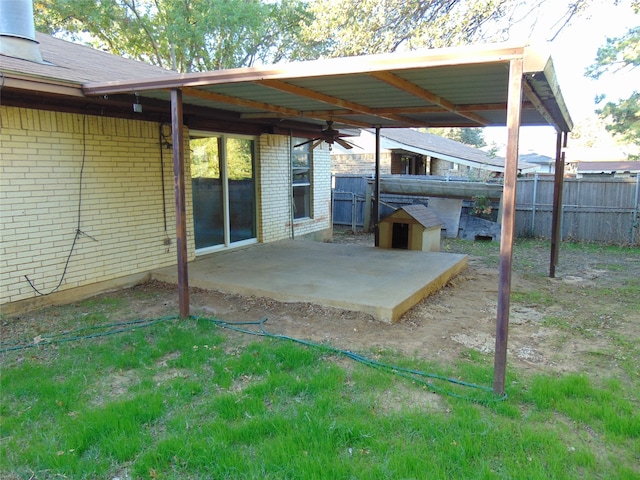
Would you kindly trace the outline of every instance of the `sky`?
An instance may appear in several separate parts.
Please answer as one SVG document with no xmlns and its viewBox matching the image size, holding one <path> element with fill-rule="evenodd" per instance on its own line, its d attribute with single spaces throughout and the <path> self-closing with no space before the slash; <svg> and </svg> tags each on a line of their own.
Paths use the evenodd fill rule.
<svg viewBox="0 0 640 480">
<path fill-rule="evenodd" d="M 629 0 L 622 1 L 620 5 L 614 6 L 612 0 L 595 0 L 590 8 L 575 19 L 551 42 L 546 42 L 556 29 L 551 23 L 551 19 L 557 19 L 558 14 L 567 2 L 566 0 L 554 0 L 546 5 L 547 11 L 542 13 L 532 34 L 525 28 L 515 29 L 508 42 L 536 45 L 544 45 L 551 54 L 560 88 L 575 126 L 589 117 L 596 117 L 595 111 L 598 106 L 595 102 L 596 95 L 605 94 L 607 102 L 629 97 L 634 90 L 640 89 L 640 67 L 631 72 L 612 75 L 604 75 L 597 81 L 584 76 L 585 69 L 593 64 L 598 48 L 606 43 L 606 39 L 623 35 L 631 27 L 640 25 L 640 16 L 633 13 Z M 555 157 L 556 132 L 552 127 L 522 127 L 520 139 L 520 153 L 532 151 Z M 504 128 L 487 128 L 485 132 L 485 138 L 488 144 L 495 143 L 501 147 L 506 142 L 506 132 Z"/>
</svg>

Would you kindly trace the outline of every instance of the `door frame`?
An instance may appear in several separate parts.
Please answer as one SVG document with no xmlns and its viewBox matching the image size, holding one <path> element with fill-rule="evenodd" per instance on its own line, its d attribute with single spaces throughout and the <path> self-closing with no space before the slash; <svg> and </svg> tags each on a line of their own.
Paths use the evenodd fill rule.
<svg viewBox="0 0 640 480">
<path fill-rule="evenodd" d="M 199 138 L 205 137 L 214 138 L 220 138 L 218 154 L 220 158 L 220 177 L 222 189 L 223 223 L 223 243 L 196 249 L 194 249 L 196 256 L 203 255 L 217 251 L 235 248 L 258 243 L 258 195 L 257 174 L 258 152 L 258 143 L 259 137 L 251 135 L 235 134 L 198 130 L 191 130 L 189 141 L 195 136 Z M 249 140 L 253 141 L 253 159 L 252 170 L 254 201 L 254 216 L 253 220 L 255 228 L 255 237 L 235 242 L 231 242 L 231 237 L 229 193 L 229 184 L 226 146 L 226 140 L 230 138 Z M 192 205 L 192 216 L 194 224 L 194 246 L 195 244 L 195 217 L 193 214 L 194 205 Z"/>
</svg>

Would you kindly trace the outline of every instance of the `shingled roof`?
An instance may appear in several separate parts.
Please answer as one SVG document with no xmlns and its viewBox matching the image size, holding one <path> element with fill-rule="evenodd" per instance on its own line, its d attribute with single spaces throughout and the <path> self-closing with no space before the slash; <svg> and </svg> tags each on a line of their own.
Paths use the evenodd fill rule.
<svg viewBox="0 0 640 480">
<path fill-rule="evenodd" d="M 87 46 L 71 42 L 40 33 L 35 33 L 44 62 L 40 63 L 13 57 L 2 55 L 1 69 L 4 73 L 12 72 L 49 81 L 56 80 L 61 82 L 80 85 L 90 82 L 121 81 L 156 77 L 175 76 L 176 72 L 171 71 L 135 60 L 122 57 Z"/>
<path fill-rule="evenodd" d="M 380 135 L 382 149 L 405 152 L 433 157 L 452 162 L 466 165 L 471 167 L 500 172 L 504 172 L 505 162 L 504 157 L 492 156 L 483 150 L 437 135 L 410 128 L 381 129 Z M 332 154 L 337 155 L 357 155 L 375 151 L 374 132 L 369 129 L 364 129 L 365 134 L 358 137 L 349 137 L 348 141 L 361 148 L 354 150 L 346 150 L 335 144 Z M 538 169 L 538 165 L 519 160 L 518 165 L 519 170 L 523 172 L 532 172 Z"/>
<path fill-rule="evenodd" d="M 421 204 L 414 204 L 412 205 L 407 205 L 400 208 L 397 210 L 402 210 L 408 214 L 425 228 L 441 227 L 443 223 L 434 211 Z"/>
<path fill-rule="evenodd" d="M 495 167 L 500 171 L 504 171 L 505 161 L 503 157 L 492 156 L 480 149 L 437 135 L 419 131 L 412 129 L 404 128 L 406 129 L 386 129 L 380 133 L 382 137 L 397 143 L 396 148 L 400 147 L 403 145 L 412 151 L 419 149 L 420 153 L 439 158 L 452 161 L 461 160 L 477 164 Z M 518 167 L 522 170 L 533 170 L 538 169 L 536 165 L 518 161 Z M 393 149 L 393 145 L 385 142 L 385 148 Z"/>
</svg>

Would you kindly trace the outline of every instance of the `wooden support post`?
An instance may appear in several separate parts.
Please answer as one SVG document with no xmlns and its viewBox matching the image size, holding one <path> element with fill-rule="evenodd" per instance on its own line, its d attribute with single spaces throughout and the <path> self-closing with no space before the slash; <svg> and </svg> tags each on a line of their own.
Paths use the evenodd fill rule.
<svg viewBox="0 0 640 480">
<path fill-rule="evenodd" d="M 505 388 L 507 345 L 509 317 L 513 242 L 515 229 L 516 193 L 518 166 L 518 148 L 523 86 L 523 58 L 511 60 L 510 64 L 507 111 L 507 132 L 508 136 L 503 194 L 502 227 L 500 253 L 498 305 L 497 312 L 495 354 L 494 359 L 494 380 L 493 389 L 495 394 L 503 394 Z"/>
<path fill-rule="evenodd" d="M 190 315 L 189 306 L 189 292 L 187 258 L 187 247 L 185 189 L 185 168 L 184 151 L 183 112 L 182 91 L 174 88 L 171 92 L 171 106 L 173 153 L 174 184 L 176 223 L 176 235 L 178 282 L 179 310 L 181 318 L 186 318 Z"/>
<path fill-rule="evenodd" d="M 562 240 L 562 213 L 563 195 L 564 175 L 565 155 L 562 146 L 566 147 L 568 135 L 566 132 L 558 132 L 556 146 L 556 158 L 554 180 L 554 190 L 553 201 L 551 242 L 550 263 L 549 274 L 550 278 L 555 278 L 555 269 L 558 263 L 559 250 L 559 246 Z"/>
<path fill-rule="evenodd" d="M 377 248 L 379 245 L 379 232 L 380 210 L 380 154 L 380 127 L 376 127 L 375 130 L 375 192 L 374 215 L 374 243 Z"/>
</svg>

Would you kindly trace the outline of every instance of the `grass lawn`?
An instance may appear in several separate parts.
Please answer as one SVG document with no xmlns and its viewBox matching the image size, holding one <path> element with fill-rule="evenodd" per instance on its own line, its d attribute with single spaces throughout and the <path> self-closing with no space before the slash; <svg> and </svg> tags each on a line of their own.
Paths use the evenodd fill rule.
<svg viewBox="0 0 640 480">
<path fill-rule="evenodd" d="M 101 313 L 114 299 L 87 300 L 86 327 L 39 336 L 34 343 L 1 344 L 0 407 L 0 479 L 42 479 L 55 478 L 226 479 L 627 479 L 640 479 L 640 381 L 637 339 L 618 338 L 616 344 L 622 367 L 609 375 L 573 374 L 530 373 L 509 367 L 506 400 L 486 391 L 493 379 L 493 356 L 470 351 L 453 364 L 428 363 L 380 348 L 350 356 L 327 345 L 305 345 L 288 339 L 243 335 L 207 318 L 110 323 Z M 640 309 L 640 283 L 631 281 L 593 294 L 615 299 L 624 313 Z M 514 293 L 521 302 L 569 302 L 550 290 Z M 487 249 L 472 253 L 492 264 L 497 247 L 453 243 L 448 250 Z M 542 243 L 531 241 L 517 244 L 517 263 L 523 268 Z M 553 323 L 552 327 L 576 335 L 586 334 L 569 320 Z M 609 253 L 622 259 L 638 251 L 620 248 Z M 545 275 L 531 266 L 528 275 L 533 279 Z M 260 332 L 258 324 L 237 327 Z"/>
</svg>

